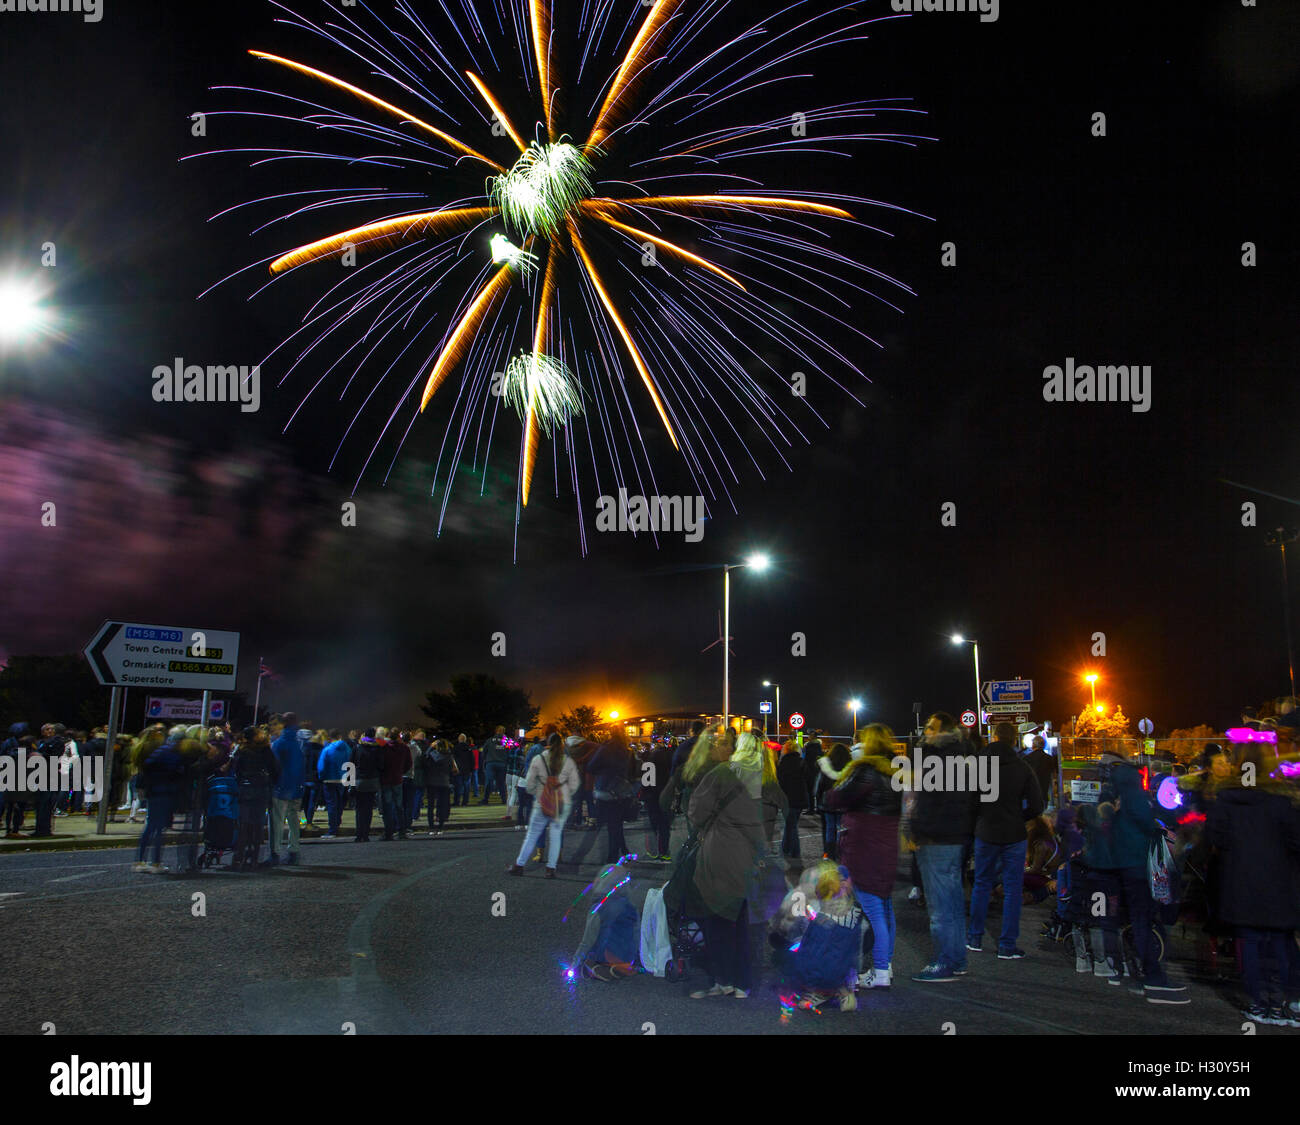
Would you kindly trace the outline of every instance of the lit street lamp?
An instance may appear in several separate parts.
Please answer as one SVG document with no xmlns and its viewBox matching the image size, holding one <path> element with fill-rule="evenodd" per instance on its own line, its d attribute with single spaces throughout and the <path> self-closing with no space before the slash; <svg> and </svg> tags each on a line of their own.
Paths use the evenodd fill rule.
<svg viewBox="0 0 1300 1125">
<path fill-rule="evenodd" d="M 766 570 L 770 564 L 770 557 L 763 553 L 757 553 L 750 556 L 742 563 L 724 565 L 724 607 L 723 646 L 724 662 L 723 704 L 723 728 L 730 726 L 729 692 L 730 584 L 730 570 L 748 567 L 760 573 Z"/>
<path fill-rule="evenodd" d="M 1092 704 L 1095 708 L 1096 704 L 1095 685 L 1098 678 L 1097 673 L 1091 673 L 1084 676 L 1085 681 L 1090 684 L 1092 695 Z"/>
<path fill-rule="evenodd" d="M 858 728 L 858 713 L 862 705 L 860 699 L 854 698 L 849 701 L 847 705 L 852 712 L 853 717 L 852 738 L 856 741 Z"/>
<path fill-rule="evenodd" d="M 979 668 L 979 657 L 978 640 L 967 638 L 960 634 L 955 634 L 950 638 L 953 645 L 969 644 L 973 645 L 975 686 L 976 691 L 975 696 L 975 713 L 977 718 L 983 714 L 983 703 L 981 693 L 982 686 Z"/>
<path fill-rule="evenodd" d="M 780 683 L 767 680 L 763 680 L 763 687 L 775 687 L 776 691 L 775 700 L 775 711 L 776 709 L 775 724 L 776 737 L 779 742 L 781 737 L 780 724 L 781 707 L 780 700 L 780 691 L 781 687 Z"/>
</svg>

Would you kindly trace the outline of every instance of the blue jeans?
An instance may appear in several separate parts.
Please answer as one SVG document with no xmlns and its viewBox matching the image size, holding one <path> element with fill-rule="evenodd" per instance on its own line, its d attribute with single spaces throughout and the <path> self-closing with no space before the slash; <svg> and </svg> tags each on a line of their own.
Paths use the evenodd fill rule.
<svg viewBox="0 0 1300 1125">
<path fill-rule="evenodd" d="M 160 863 L 165 833 L 170 826 L 176 799 L 175 795 L 170 793 L 158 793 L 150 795 L 146 824 L 139 840 L 137 860 L 141 862 L 145 861 L 146 851 L 152 844 L 152 863 Z"/>
<path fill-rule="evenodd" d="M 983 934 L 995 872 L 1000 872 L 1003 892 L 1002 928 L 998 943 L 998 952 L 1010 952 L 1015 949 L 1019 934 L 1027 841 L 1004 845 L 992 844 L 976 838 L 974 846 L 975 872 L 970 908 L 969 936 L 973 945 Z"/>
<path fill-rule="evenodd" d="M 555 819 L 548 817 L 543 813 L 539 802 L 535 802 L 531 813 L 525 838 L 516 859 L 516 866 L 524 867 L 545 832 L 548 836 L 547 866 L 554 871 L 559 861 L 561 852 L 564 823 L 563 819 Z"/>
<path fill-rule="evenodd" d="M 855 891 L 855 895 L 870 925 L 873 938 L 872 963 L 874 968 L 885 970 L 889 969 L 891 963 L 896 941 L 896 921 L 892 903 L 892 897 L 883 897 L 860 891 Z"/>
<path fill-rule="evenodd" d="M 832 859 L 838 859 L 838 836 L 843 813 L 823 813 L 823 852 Z"/>
<path fill-rule="evenodd" d="M 925 892 L 929 917 L 934 963 L 953 970 L 966 968 L 965 935 L 965 903 L 961 869 L 962 845 L 923 844 L 919 846 L 917 856 Z"/>
<path fill-rule="evenodd" d="M 402 788 L 400 784 L 396 786 L 387 786 L 381 787 L 381 813 L 385 830 L 384 839 L 392 839 L 395 833 L 405 834 L 406 830 L 402 806 Z"/>
<path fill-rule="evenodd" d="M 494 790 L 498 792 L 504 805 L 507 801 L 505 786 L 505 779 L 506 773 L 505 764 L 496 762 L 485 765 L 485 782 L 483 800 L 486 804 Z"/>
<path fill-rule="evenodd" d="M 409 795 L 405 795 L 406 803 L 406 824 L 413 827 L 418 820 L 425 791 L 423 787 L 412 783 L 412 787 L 409 791 Z"/>
<path fill-rule="evenodd" d="M 345 795 L 344 788 L 341 783 L 328 782 L 322 784 L 324 799 L 327 811 L 328 825 L 328 831 L 332 834 L 337 834 L 339 830 Z"/>
</svg>

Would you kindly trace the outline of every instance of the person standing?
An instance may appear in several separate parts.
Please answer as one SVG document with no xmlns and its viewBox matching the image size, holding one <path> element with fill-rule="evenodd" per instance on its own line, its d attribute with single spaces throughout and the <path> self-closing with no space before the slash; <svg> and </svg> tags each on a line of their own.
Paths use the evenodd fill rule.
<svg viewBox="0 0 1300 1125">
<path fill-rule="evenodd" d="M 975 830 L 974 854 L 975 870 L 966 949 L 973 952 L 981 952 L 984 927 L 995 874 L 1000 874 L 1003 891 L 1003 922 L 998 944 L 998 958 L 1004 960 L 1022 959 L 1026 954 L 1017 945 L 1021 912 L 1027 849 L 1026 820 L 1034 820 L 1042 814 L 1044 803 L 1039 784 L 1030 766 L 1017 752 L 1015 726 L 1004 722 L 996 725 L 995 740 L 983 752 L 993 759 L 996 801 L 980 801 Z"/>
<path fill-rule="evenodd" d="M 53 833 L 52 826 L 53 815 L 58 796 L 60 764 L 66 744 L 65 727 L 60 723 L 48 723 L 41 728 L 41 740 L 36 747 L 36 755 L 45 759 L 43 764 L 48 785 L 35 796 L 35 824 L 32 838 L 52 837 Z"/>
<path fill-rule="evenodd" d="M 617 863 L 627 852 L 624 830 L 625 816 L 631 797 L 635 791 L 636 763 L 622 729 L 615 726 L 609 737 L 590 758 L 587 768 L 594 778 L 594 793 L 599 818 L 603 818 L 608 825 L 608 863 Z"/>
<path fill-rule="evenodd" d="M 381 775 L 384 764 L 384 746 L 377 741 L 375 728 L 367 728 L 359 741 L 355 759 L 356 767 L 356 842 L 369 842 L 374 811 L 381 789 Z"/>
<path fill-rule="evenodd" d="M 250 870 L 258 866 L 261 843 L 274 787 L 278 779 L 279 764 L 271 749 L 265 728 L 249 726 L 242 733 L 240 743 L 234 755 L 234 772 L 238 787 L 239 812 L 238 847 L 232 864 L 235 870 Z M 271 858 L 274 859 L 274 841 L 271 841 Z"/>
<path fill-rule="evenodd" d="M 670 861 L 670 835 L 672 816 L 671 812 L 663 808 L 662 797 L 671 777 L 674 749 L 665 741 L 653 743 L 641 761 L 642 776 L 645 782 L 644 786 L 646 811 L 654 838 L 654 850 L 649 858 L 664 862 Z"/>
<path fill-rule="evenodd" d="M 300 821 L 303 827 L 314 826 L 314 817 L 318 805 L 324 804 L 318 768 L 320 756 L 325 746 L 330 740 L 328 732 L 322 729 L 314 732 L 310 738 L 302 743 L 304 760 L 303 806 Z"/>
<path fill-rule="evenodd" d="M 323 838 L 333 839 L 338 837 L 345 796 L 344 775 L 345 766 L 351 761 L 351 746 L 342 736 L 341 730 L 333 729 L 328 732 L 327 740 L 318 758 L 317 772 L 327 812 L 327 830 Z"/>
<path fill-rule="evenodd" d="M 564 743 L 559 733 L 551 733 L 545 751 L 534 757 L 528 768 L 525 784 L 533 800 L 527 832 L 515 862 L 506 872 L 512 876 L 523 876 L 529 857 L 545 832 L 548 837 L 548 843 L 545 874 L 547 878 L 555 878 L 562 847 L 562 837 L 569 804 L 580 784 L 578 769 L 572 759 L 565 753 Z"/>
<path fill-rule="evenodd" d="M 412 762 L 410 774 L 412 787 L 407 809 L 407 819 L 408 828 L 413 831 L 419 819 L 422 802 L 425 798 L 425 787 L 423 783 L 423 770 L 420 763 L 424 753 L 428 751 L 430 744 L 424 729 L 416 729 L 409 740 Z M 433 821 L 432 814 L 429 819 L 430 827 Z"/>
<path fill-rule="evenodd" d="M 841 743 L 835 743 L 829 753 L 817 760 L 818 774 L 814 790 L 817 810 L 822 819 L 823 833 L 823 858 L 838 861 L 838 837 L 841 815 L 830 810 L 825 806 L 825 797 L 840 780 L 852 760 L 849 748 Z"/>
<path fill-rule="evenodd" d="M 840 855 L 849 872 L 854 893 L 870 925 L 872 969 L 861 981 L 867 988 L 886 988 L 892 985 L 892 958 L 896 941 L 896 920 L 891 899 L 897 876 L 902 792 L 894 786 L 896 745 L 891 729 L 874 723 L 863 731 L 862 754 L 848 765 L 838 783 L 826 795 L 824 801 L 829 811 L 842 816 L 843 830 L 840 836 Z"/>
<path fill-rule="evenodd" d="M 458 768 L 451 744 L 440 739 L 427 746 L 419 755 L 417 778 L 423 785 L 428 805 L 428 837 L 441 836 L 449 816 L 453 780 Z"/>
<path fill-rule="evenodd" d="M 282 717 L 283 726 L 271 746 L 278 768 L 278 776 L 273 792 L 272 836 L 270 842 L 271 859 L 277 860 L 282 833 L 287 825 L 287 853 L 284 862 L 289 865 L 299 864 L 301 795 L 304 778 L 304 757 L 296 713 L 286 712 Z"/>
<path fill-rule="evenodd" d="M 1244 983 L 1249 1003 L 1242 1015 L 1254 1022 L 1276 1025 L 1300 1026 L 1300 967 L 1294 932 L 1300 925 L 1300 817 L 1292 787 L 1271 777 L 1278 764 L 1274 750 L 1266 744 L 1246 743 L 1238 770 L 1220 783 L 1207 815 L 1206 834 L 1219 859 L 1216 915 L 1239 938 Z M 1247 766 L 1252 774 L 1249 786 L 1240 771 Z M 1272 961 L 1272 972 L 1263 962 Z"/>
<path fill-rule="evenodd" d="M 141 782 L 149 799 L 145 827 L 139 839 L 137 858 L 132 871 L 160 874 L 167 871 L 161 860 L 164 837 L 171 823 L 176 800 L 185 781 L 186 767 L 178 748 L 185 734 L 185 727 L 175 726 L 169 733 L 167 740 L 150 752 L 141 769 Z M 152 860 L 146 863 L 146 853 L 152 848 Z"/>
<path fill-rule="evenodd" d="M 381 745 L 383 755 L 380 780 L 383 818 L 385 830 L 383 839 L 390 842 L 396 837 L 405 841 L 407 835 L 402 803 L 402 790 L 403 778 L 411 764 L 410 749 L 400 740 L 399 731 L 389 732 L 388 728 L 380 728 L 376 733 L 376 741 Z"/>
<path fill-rule="evenodd" d="M 1046 739 L 1041 735 L 1036 735 L 1032 740 L 1030 749 L 1024 756 L 1025 763 L 1030 769 L 1038 783 L 1046 811 L 1051 811 L 1054 807 L 1053 797 L 1057 772 L 1056 760 L 1046 749 Z"/>
<path fill-rule="evenodd" d="M 453 751 L 457 769 L 455 787 L 456 803 L 458 807 L 468 806 L 469 800 L 469 791 L 475 768 L 475 755 L 466 735 L 462 732 L 458 737 Z M 477 795 L 477 786 L 474 791 Z"/>
<path fill-rule="evenodd" d="M 961 865 L 963 851 L 973 836 L 980 796 L 975 785 L 947 787 L 927 779 L 925 767 L 914 761 L 909 776 L 916 798 L 910 824 L 925 892 L 933 952 L 931 962 L 911 978 L 917 983 L 947 983 L 968 972 L 965 949 L 965 901 Z M 956 720 L 947 712 L 936 712 L 929 718 L 917 756 L 945 759 L 940 777 L 952 777 L 962 772 L 969 778 L 975 774 L 971 748 L 958 729 Z M 967 759 L 970 769 L 949 767 L 946 759 Z"/>
<path fill-rule="evenodd" d="M 505 732 L 504 726 L 497 726 L 493 735 L 483 742 L 481 758 L 484 775 L 484 792 L 480 805 L 487 805 L 494 790 L 498 792 L 503 806 L 507 804 L 505 781 L 507 750 L 504 744 Z"/>
</svg>

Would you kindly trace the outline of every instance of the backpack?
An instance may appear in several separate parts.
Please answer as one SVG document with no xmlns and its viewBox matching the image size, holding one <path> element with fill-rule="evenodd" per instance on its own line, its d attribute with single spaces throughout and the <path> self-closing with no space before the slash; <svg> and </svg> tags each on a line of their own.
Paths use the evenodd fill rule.
<svg viewBox="0 0 1300 1125">
<path fill-rule="evenodd" d="M 563 792 L 559 774 L 551 772 L 549 761 L 545 761 L 547 776 L 542 790 L 538 797 L 539 807 L 543 815 L 554 820 L 559 818 Z"/>
</svg>

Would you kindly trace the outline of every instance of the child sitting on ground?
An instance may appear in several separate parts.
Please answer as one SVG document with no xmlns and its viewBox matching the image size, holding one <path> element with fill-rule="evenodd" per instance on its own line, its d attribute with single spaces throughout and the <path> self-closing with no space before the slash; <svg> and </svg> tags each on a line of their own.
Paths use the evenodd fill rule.
<svg viewBox="0 0 1300 1125">
<path fill-rule="evenodd" d="M 834 1000 L 842 1012 L 856 1009 L 855 976 L 862 943 L 862 915 L 855 898 L 847 870 L 828 860 L 809 865 L 796 888 L 788 893 L 772 920 L 770 939 L 782 978 L 781 993 L 784 1008 L 818 1009 Z"/>
</svg>

